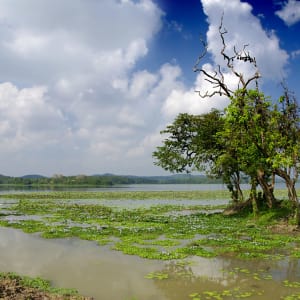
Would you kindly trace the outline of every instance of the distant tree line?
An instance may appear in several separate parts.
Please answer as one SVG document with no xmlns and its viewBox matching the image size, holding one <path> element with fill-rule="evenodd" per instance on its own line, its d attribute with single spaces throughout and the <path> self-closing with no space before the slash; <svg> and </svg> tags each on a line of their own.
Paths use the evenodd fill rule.
<svg viewBox="0 0 300 300">
<path fill-rule="evenodd" d="M 90 176 L 86 175 L 66 176 L 60 174 L 56 174 L 51 177 L 47 177 L 36 175 L 31 175 L 20 177 L 13 177 L 0 175 L 0 185 L 29 186 L 62 186 L 85 187 L 83 186 L 98 187 L 104 186 L 104 187 L 120 185 L 139 184 L 202 184 L 219 183 L 223 182 L 219 179 L 210 178 L 203 175 L 183 175 L 179 176 L 175 175 L 169 176 L 123 176 L 110 174 L 108 175 L 96 175 Z"/>
</svg>

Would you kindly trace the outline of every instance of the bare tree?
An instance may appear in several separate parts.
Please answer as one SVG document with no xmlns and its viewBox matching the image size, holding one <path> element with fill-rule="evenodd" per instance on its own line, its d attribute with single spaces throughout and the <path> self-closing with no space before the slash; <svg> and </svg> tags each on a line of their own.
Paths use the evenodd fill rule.
<svg viewBox="0 0 300 300">
<path fill-rule="evenodd" d="M 238 84 L 237 89 L 246 89 L 252 81 L 256 84 L 256 87 L 258 87 L 258 80 L 261 76 L 258 70 L 255 57 L 251 56 L 249 51 L 247 51 L 248 44 L 243 45 L 243 49 L 239 51 L 234 47 L 232 56 L 227 53 L 227 48 L 225 39 L 225 35 L 228 33 L 226 29 L 223 25 L 223 14 L 219 28 L 219 32 L 222 44 L 222 48 L 220 53 L 225 61 L 227 67 L 230 72 L 236 76 L 238 80 Z M 234 94 L 235 90 L 230 89 L 225 81 L 224 74 L 220 65 L 218 65 L 216 70 L 212 73 L 209 72 L 200 66 L 202 59 L 206 56 L 208 47 L 207 43 L 201 38 L 200 40 L 203 46 L 204 50 L 199 56 L 194 67 L 194 72 L 199 72 L 204 74 L 206 81 L 212 85 L 213 91 L 211 92 L 206 91 L 204 94 L 197 90 L 196 91 L 202 98 L 213 97 L 214 95 L 225 96 L 229 98 Z M 238 72 L 236 65 L 237 61 L 240 61 L 251 64 L 254 68 L 254 74 L 245 79 L 245 74 Z"/>
</svg>

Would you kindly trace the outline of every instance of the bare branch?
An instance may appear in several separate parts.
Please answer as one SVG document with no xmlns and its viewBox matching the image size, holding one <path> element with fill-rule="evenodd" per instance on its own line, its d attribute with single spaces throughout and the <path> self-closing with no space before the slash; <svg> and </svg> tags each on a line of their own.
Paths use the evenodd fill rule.
<svg viewBox="0 0 300 300">
<path fill-rule="evenodd" d="M 204 39 L 203 40 L 201 36 L 200 38 L 200 41 L 202 45 L 204 50 L 203 51 L 198 57 L 198 58 L 194 66 L 193 71 L 196 72 L 201 70 L 198 67 L 200 63 L 201 60 L 206 56 L 207 52 L 207 48 L 208 46 Z"/>
<path fill-rule="evenodd" d="M 255 82 L 258 89 L 258 79 L 261 77 L 258 70 L 255 57 L 251 56 L 249 51 L 247 51 L 248 44 L 243 45 L 243 49 L 239 52 L 234 46 L 233 53 L 234 51 L 233 57 L 227 53 L 227 46 L 225 36 L 228 32 L 223 25 L 223 20 L 224 14 L 222 14 L 220 23 L 219 28 L 219 33 L 221 40 L 222 44 L 222 48 L 220 52 L 223 58 L 226 62 L 226 65 L 230 72 L 235 75 L 238 79 L 238 89 L 242 88 L 246 89 L 251 82 Z M 201 37 L 200 41 L 203 47 L 203 52 L 199 56 L 194 67 L 194 72 L 199 72 L 203 73 L 206 78 L 204 79 L 211 84 L 214 91 L 210 92 L 206 91 L 204 94 L 199 91 L 195 91 L 203 98 L 207 97 L 211 97 L 217 94 L 226 96 L 230 98 L 233 95 L 234 91 L 230 90 L 225 82 L 225 77 L 220 65 L 217 66 L 217 71 L 214 71 L 213 74 L 207 71 L 201 67 L 199 67 L 200 63 L 207 53 L 208 45 Z M 255 69 L 255 73 L 247 79 L 244 78 L 244 74 L 237 71 L 235 64 L 238 60 L 246 63 L 250 63 Z"/>
</svg>

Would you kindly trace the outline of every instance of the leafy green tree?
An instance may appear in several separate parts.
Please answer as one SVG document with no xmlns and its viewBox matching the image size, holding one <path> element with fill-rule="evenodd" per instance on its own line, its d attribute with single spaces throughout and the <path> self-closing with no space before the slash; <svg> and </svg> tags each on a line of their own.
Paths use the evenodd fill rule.
<svg viewBox="0 0 300 300">
<path fill-rule="evenodd" d="M 156 164 L 171 172 L 179 172 L 196 170 L 200 171 L 207 170 L 209 175 L 221 176 L 231 192 L 234 203 L 244 200 L 242 192 L 240 188 L 241 174 L 247 174 L 251 180 L 251 191 L 250 195 L 254 213 L 258 213 L 258 200 L 271 209 L 278 203 L 274 197 L 275 175 L 279 176 L 284 179 L 288 190 L 289 198 L 295 209 L 295 221 L 300 225 L 300 208 L 295 186 L 300 170 L 300 121 L 296 98 L 284 86 L 284 94 L 276 105 L 258 89 L 258 81 L 260 75 L 255 60 L 246 49 L 246 44 L 240 52 L 234 48 L 230 54 L 225 41 L 226 30 L 223 26 L 223 17 L 219 29 L 222 46 L 220 53 L 225 62 L 225 66 L 217 66 L 213 73 L 200 66 L 200 61 L 207 53 L 207 45 L 202 41 L 204 49 L 195 66 L 194 71 L 202 74 L 207 82 L 211 83 L 212 91 L 208 92 L 197 91 L 202 98 L 213 97 L 217 95 L 226 97 L 231 101 L 224 114 L 216 111 L 198 116 L 180 114 L 173 123 L 163 130 L 161 134 L 168 134 L 168 138 L 164 140 L 163 146 L 157 148 L 153 155 L 156 160 Z M 224 74 L 225 70 L 238 80 L 236 89 L 231 89 L 225 80 Z M 254 72 L 247 77 L 238 70 L 240 62 L 248 63 Z M 263 197 L 259 197 L 257 190 L 258 184 L 263 192 Z"/>
<path fill-rule="evenodd" d="M 226 114 L 224 131 L 221 134 L 227 149 L 234 149 L 236 153 L 236 158 L 241 170 L 251 178 L 252 190 L 252 196 L 256 199 L 255 187 L 258 182 L 263 191 L 267 204 L 270 208 L 274 206 L 276 201 L 273 193 L 274 187 L 274 181 L 269 179 L 274 177 L 272 167 L 269 161 L 269 155 L 268 151 L 271 132 L 272 118 L 271 103 L 263 94 L 256 90 L 237 90 L 226 110 Z M 257 205 L 253 201 L 254 209 Z"/>
<path fill-rule="evenodd" d="M 163 141 L 163 146 L 157 147 L 157 151 L 153 152 L 153 157 L 156 159 L 155 164 L 162 167 L 166 170 L 179 173 L 182 172 L 201 171 L 214 168 L 214 163 L 220 153 L 222 146 L 218 143 L 216 135 L 222 128 L 224 123 L 221 114 L 218 110 L 214 110 L 209 113 L 197 116 L 184 113 L 185 114 L 179 114 L 175 121 L 160 133 L 169 136 Z"/>
<path fill-rule="evenodd" d="M 272 136 L 273 138 L 269 145 L 271 149 L 270 150 L 269 160 L 273 168 L 276 175 L 280 177 L 285 181 L 288 191 L 289 198 L 295 210 L 295 222 L 300 225 L 300 207 L 295 185 L 299 176 L 300 166 L 300 124 L 299 107 L 295 95 L 290 92 L 287 87 L 283 85 L 284 91 L 283 96 L 279 97 L 278 105 L 275 106 L 273 114 L 273 127 Z"/>
<path fill-rule="evenodd" d="M 224 130 L 224 116 L 219 110 L 212 110 L 211 112 L 201 115 L 179 114 L 172 124 L 160 133 L 168 136 L 163 142 L 163 146 L 157 147 L 153 154 L 155 160 L 155 164 L 169 171 L 178 173 L 196 171 L 206 171 L 207 175 L 216 178 L 222 178 L 231 193 L 233 201 L 236 202 L 243 199 L 243 194 L 240 186 L 241 180 L 241 176 L 239 168 L 234 156 L 234 150 L 230 152 L 224 146 L 224 145 L 218 134 Z"/>
</svg>

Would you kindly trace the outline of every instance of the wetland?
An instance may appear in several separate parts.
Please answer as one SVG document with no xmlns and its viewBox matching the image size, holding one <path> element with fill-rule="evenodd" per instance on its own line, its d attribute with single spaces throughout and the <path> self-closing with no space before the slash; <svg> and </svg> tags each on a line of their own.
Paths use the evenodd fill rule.
<svg viewBox="0 0 300 300">
<path fill-rule="evenodd" d="M 284 215 L 289 208 L 284 208 L 280 211 L 270 211 L 255 219 L 249 214 L 225 216 L 220 212 L 229 204 L 229 194 L 223 189 L 197 190 L 174 190 L 145 191 L 139 190 L 87 190 L 27 192 L 21 191 L 0 194 L 0 272 L 15 272 L 23 276 L 40 277 L 49 280 L 54 287 L 59 288 L 75 289 L 82 295 L 100 299 L 142 300 L 153 299 L 169 300 L 238 299 L 300 299 L 300 234 L 296 228 L 285 223 Z M 285 197 L 283 190 L 278 192 L 278 197 Z"/>
</svg>

